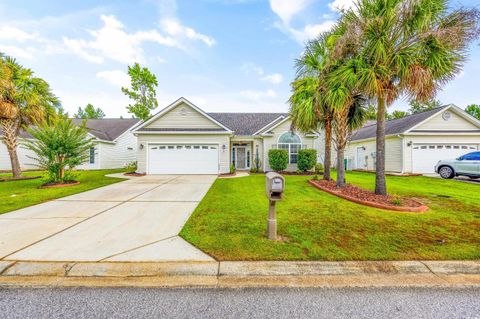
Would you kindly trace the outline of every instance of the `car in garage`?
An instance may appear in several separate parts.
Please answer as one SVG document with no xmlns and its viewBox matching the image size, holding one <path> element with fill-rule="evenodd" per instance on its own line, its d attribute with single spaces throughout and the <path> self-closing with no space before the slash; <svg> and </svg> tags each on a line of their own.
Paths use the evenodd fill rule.
<svg viewBox="0 0 480 319">
<path fill-rule="evenodd" d="M 466 176 L 475 179 L 480 178 L 480 152 L 472 152 L 461 156 L 455 159 L 449 160 L 441 160 L 436 164 L 434 169 L 441 177 L 445 179 L 449 179 L 453 178 L 457 176 Z"/>
</svg>

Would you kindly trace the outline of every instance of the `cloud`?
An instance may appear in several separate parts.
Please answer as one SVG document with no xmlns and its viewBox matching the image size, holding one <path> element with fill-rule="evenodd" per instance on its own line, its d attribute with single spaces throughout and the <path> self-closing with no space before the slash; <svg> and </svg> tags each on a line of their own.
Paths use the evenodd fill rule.
<svg viewBox="0 0 480 319">
<path fill-rule="evenodd" d="M 13 45 L 0 45 L 0 52 L 2 52 L 12 57 L 18 58 L 29 59 L 33 59 L 37 51 L 34 47 L 28 46 L 30 47 L 21 47 Z"/>
<path fill-rule="evenodd" d="M 130 77 L 124 72 L 120 70 L 112 70 L 110 71 L 103 71 L 96 73 L 96 77 L 105 80 L 111 84 L 118 87 L 125 87 L 129 85 L 130 83 Z"/>
<path fill-rule="evenodd" d="M 302 11 L 310 4 L 311 0 L 270 0 L 270 6 L 273 12 L 277 14 L 281 19 L 283 23 L 288 25 L 293 17 L 294 16 Z"/>
<path fill-rule="evenodd" d="M 15 27 L 9 26 L 4 26 L 0 27 L 0 39 L 5 40 L 15 40 L 19 42 L 23 42 L 29 40 L 35 39 L 36 35 L 32 33 L 29 33 Z"/>
<path fill-rule="evenodd" d="M 283 81 L 283 77 L 281 74 L 277 73 L 273 73 L 265 76 L 260 79 L 263 81 L 265 81 L 274 84 L 279 84 Z"/>
<path fill-rule="evenodd" d="M 239 92 L 241 96 L 250 100 L 257 101 L 266 98 L 273 98 L 277 97 L 277 93 L 273 90 L 269 89 L 265 91 L 251 90 L 247 90 Z"/>
<path fill-rule="evenodd" d="M 356 0 L 334 0 L 334 1 L 328 4 L 329 8 L 334 11 L 338 11 L 347 10 L 355 7 Z"/>
<path fill-rule="evenodd" d="M 241 68 L 245 74 L 249 75 L 250 74 L 254 74 L 260 76 L 264 75 L 264 71 L 262 67 L 258 66 L 251 62 L 247 62 L 243 64 Z"/>
<path fill-rule="evenodd" d="M 270 6 L 273 12 L 279 17 L 281 21 L 275 24 L 276 27 L 286 34 L 293 38 L 298 42 L 303 44 L 306 41 L 316 37 L 321 33 L 329 30 L 334 26 L 335 22 L 328 16 L 324 16 L 325 21 L 317 24 L 306 24 L 303 28 L 293 27 L 291 24 L 292 19 L 307 8 L 312 1 L 310 0 L 300 0 L 296 1 L 288 0 L 270 0 Z"/>
<path fill-rule="evenodd" d="M 150 42 L 169 47 L 174 47 L 182 49 L 186 49 L 184 45 L 185 40 L 201 41 L 210 47 L 215 44 L 215 40 L 209 36 L 199 33 L 192 28 L 182 25 L 178 20 L 172 19 L 165 19 L 161 20 L 160 25 L 164 35 L 157 29 L 139 31 L 132 33 L 125 32 L 125 27 L 114 15 L 100 15 L 103 25 L 99 30 L 90 30 L 89 33 L 93 38 L 92 40 L 63 38 L 64 45 L 73 53 L 91 62 L 101 64 L 107 59 L 127 64 L 135 62 L 146 63 L 146 59 L 142 45 L 145 42 Z"/>
</svg>

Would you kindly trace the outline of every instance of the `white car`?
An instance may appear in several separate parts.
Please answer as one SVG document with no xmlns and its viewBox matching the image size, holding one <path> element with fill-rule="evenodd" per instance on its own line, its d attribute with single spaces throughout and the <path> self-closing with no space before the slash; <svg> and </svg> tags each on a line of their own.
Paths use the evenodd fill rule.
<svg viewBox="0 0 480 319">
<path fill-rule="evenodd" d="M 450 160 L 442 160 L 437 163 L 435 167 L 435 172 L 439 174 L 442 178 L 446 179 L 450 179 L 459 176 L 466 176 L 470 178 L 475 179 L 480 178 L 480 152 L 473 152 L 460 156 L 459 158 Z"/>
</svg>

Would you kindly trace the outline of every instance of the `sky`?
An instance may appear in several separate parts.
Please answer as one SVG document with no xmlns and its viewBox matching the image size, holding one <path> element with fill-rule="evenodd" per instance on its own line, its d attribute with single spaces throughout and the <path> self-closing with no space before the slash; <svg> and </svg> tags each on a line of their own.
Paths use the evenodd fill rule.
<svg viewBox="0 0 480 319">
<path fill-rule="evenodd" d="M 119 88 L 130 84 L 126 68 L 136 62 L 147 67 L 158 77 L 157 95 L 160 109 L 182 96 L 208 112 L 284 112 L 288 110 L 289 85 L 295 74 L 294 61 L 302 52 L 305 41 L 330 28 L 338 17 L 340 9 L 350 7 L 354 0 L 113 0 L 109 1 L 21 0 L 1 0 L 0 5 L 0 51 L 16 58 L 22 65 L 31 69 L 50 84 L 54 93 L 59 97 L 65 110 L 72 114 L 80 107 L 90 103 L 103 109 L 108 117 L 129 116 L 126 109 L 129 101 Z M 470 49 L 469 59 L 462 72 L 436 96 L 444 104 L 453 103 L 462 108 L 473 103 L 480 104 L 480 88 L 478 80 L 480 72 L 480 44 L 475 42 Z M 408 110 L 408 101 L 399 100 L 390 109 Z M 480 0 L 462 0 L 461 5 L 480 7 Z M 452 8 L 461 2 L 451 1 Z"/>
</svg>

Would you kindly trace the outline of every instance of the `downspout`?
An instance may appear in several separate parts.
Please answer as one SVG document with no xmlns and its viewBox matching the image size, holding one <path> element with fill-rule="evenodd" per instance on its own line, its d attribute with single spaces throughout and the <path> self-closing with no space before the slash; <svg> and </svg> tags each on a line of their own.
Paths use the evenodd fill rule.
<svg viewBox="0 0 480 319">
<path fill-rule="evenodd" d="M 401 174 L 404 174 L 404 154 L 405 140 L 403 136 L 399 134 L 396 136 L 401 139 Z"/>
</svg>

